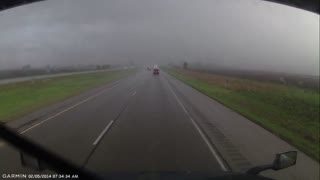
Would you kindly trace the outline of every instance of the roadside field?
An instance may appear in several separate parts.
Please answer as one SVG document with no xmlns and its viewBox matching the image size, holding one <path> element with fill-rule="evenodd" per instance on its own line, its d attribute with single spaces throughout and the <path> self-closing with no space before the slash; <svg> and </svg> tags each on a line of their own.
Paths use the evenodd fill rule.
<svg viewBox="0 0 320 180">
<path fill-rule="evenodd" d="M 320 140 L 319 135 L 319 92 L 308 89 L 304 89 L 291 86 L 282 85 L 268 82 L 264 82 L 224 76 L 179 69 L 167 69 L 168 73 L 187 84 L 239 113 L 258 124 L 267 129 L 288 142 L 315 159 L 319 162 L 319 144 Z"/>
<path fill-rule="evenodd" d="M 85 91 L 102 85 L 118 79 L 123 78 L 135 72 L 135 70 L 118 70 L 120 71 L 101 72 L 85 74 L 66 76 L 30 81 L 6 84 L 0 85 L 0 122 L 6 122 L 10 121 L 27 114 L 42 107 L 61 101 L 72 96 L 77 95 Z"/>
</svg>

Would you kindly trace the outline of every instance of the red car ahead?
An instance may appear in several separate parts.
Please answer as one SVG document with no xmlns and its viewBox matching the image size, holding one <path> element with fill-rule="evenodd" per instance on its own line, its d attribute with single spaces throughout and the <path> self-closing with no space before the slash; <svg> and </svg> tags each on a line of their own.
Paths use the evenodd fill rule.
<svg viewBox="0 0 320 180">
<path fill-rule="evenodd" d="M 155 75 L 159 75 L 160 71 L 158 68 L 154 68 L 153 71 L 154 76 Z"/>
</svg>

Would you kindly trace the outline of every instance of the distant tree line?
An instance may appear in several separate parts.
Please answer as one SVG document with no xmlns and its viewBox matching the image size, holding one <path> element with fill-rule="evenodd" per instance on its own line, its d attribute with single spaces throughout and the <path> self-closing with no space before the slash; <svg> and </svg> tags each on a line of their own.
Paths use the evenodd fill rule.
<svg viewBox="0 0 320 180">
<path fill-rule="evenodd" d="M 111 65 L 107 64 L 109 65 L 97 65 L 96 68 L 98 70 L 108 69 L 111 68 Z"/>
<path fill-rule="evenodd" d="M 183 69 L 188 69 L 188 62 L 184 62 L 183 65 Z"/>
</svg>

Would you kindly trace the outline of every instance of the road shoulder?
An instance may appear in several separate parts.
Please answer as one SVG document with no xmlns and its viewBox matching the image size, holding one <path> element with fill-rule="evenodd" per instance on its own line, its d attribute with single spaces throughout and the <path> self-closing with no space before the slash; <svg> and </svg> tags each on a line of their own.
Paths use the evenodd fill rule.
<svg viewBox="0 0 320 180">
<path fill-rule="evenodd" d="M 205 95 L 167 74 L 165 74 L 170 83 L 171 83 L 190 112 L 195 116 L 197 121 L 201 124 L 212 141 L 233 170 L 240 171 L 244 171 L 252 165 L 259 165 L 272 162 L 273 158 L 276 153 L 297 149 L 287 143 L 271 133 L 235 112 L 227 108 L 216 101 L 209 98 Z M 319 164 L 303 153 L 299 151 L 298 161 L 296 166 L 277 172 L 270 171 L 263 173 L 267 176 L 278 179 L 307 179 L 305 180 L 319 179 Z"/>
<path fill-rule="evenodd" d="M 92 96 L 106 89 L 114 86 L 122 81 L 126 79 L 125 77 L 124 79 L 116 80 L 106 84 L 99 87 L 93 88 L 80 94 L 66 99 L 60 102 L 41 108 L 35 111 L 13 121 L 10 121 L 6 123 L 7 126 L 16 130 L 20 131 L 25 129 L 44 120 L 45 119 L 52 116 L 57 113 L 73 105 L 86 99 L 87 98 Z"/>
</svg>

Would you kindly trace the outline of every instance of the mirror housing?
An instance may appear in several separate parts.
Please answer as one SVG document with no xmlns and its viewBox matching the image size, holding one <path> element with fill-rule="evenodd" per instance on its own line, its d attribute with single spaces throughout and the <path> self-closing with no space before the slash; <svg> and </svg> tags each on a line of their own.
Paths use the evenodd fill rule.
<svg viewBox="0 0 320 180">
<path fill-rule="evenodd" d="M 35 170 L 39 171 L 43 171 L 43 170 L 47 169 L 43 162 L 41 162 L 38 158 L 28 154 L 29 153 L 27 153 L 20 151 L 20 159 L 22 166 Z"/>
<path fill-rule="evenodd" d="M 245 173 L 249 174 L 256 175 L 263 171 L 271 169 L 276 171 L 287 168 L 296 164 L 297 156 L 297 151 L 287 151 L 289 152 L 279 153 L 281 154 L 276 154 L 273 164 L 270 164 L 259 166 L 254 167 L 250 169 Z"/>
<path fill-rule="evenodd" d="M 273 167 L 272 169 L 276 171 L 279 170 L 287 168 L 296 164 L 297 156 L 297 151 L 287 151 L 289 152 L 279 153 L 281 154 L 276 154 L 276 156 L 273 163 Z"/>
</svg>

